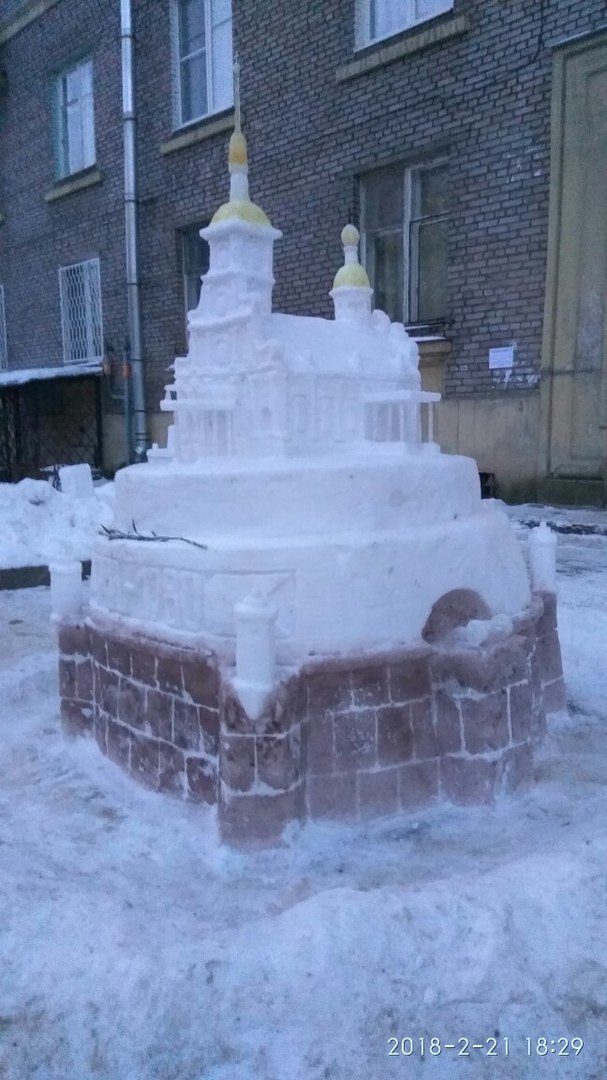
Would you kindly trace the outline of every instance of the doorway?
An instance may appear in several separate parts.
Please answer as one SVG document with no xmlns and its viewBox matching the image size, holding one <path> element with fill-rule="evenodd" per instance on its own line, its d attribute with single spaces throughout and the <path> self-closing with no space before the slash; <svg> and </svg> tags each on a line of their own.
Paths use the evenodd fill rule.
<svg viewBox="0 0 607 1080">
<path fill-rule="evenodd" d="M 561 48 L 555 53 L 552 112 L 552 145 L 549 240 L 542 368 L 542 459 L 540 463 L 540 498 L 561 502 L 604 504 L 607 500 L 607 36 L 602 33 Z"/>
</svg>

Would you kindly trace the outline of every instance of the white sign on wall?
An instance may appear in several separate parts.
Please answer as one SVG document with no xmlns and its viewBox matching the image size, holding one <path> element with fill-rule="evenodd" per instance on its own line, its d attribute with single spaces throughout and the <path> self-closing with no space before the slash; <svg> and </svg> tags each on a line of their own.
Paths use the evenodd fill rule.
<svg viewBox="0 0 607 1080">
<path fill-rule="evenodd" d="M 493 348 L 489 350 L 489 369 L 512 369 L 514 361 L 515 346 L 511 345 L 505 347 Z"/>
</svg>

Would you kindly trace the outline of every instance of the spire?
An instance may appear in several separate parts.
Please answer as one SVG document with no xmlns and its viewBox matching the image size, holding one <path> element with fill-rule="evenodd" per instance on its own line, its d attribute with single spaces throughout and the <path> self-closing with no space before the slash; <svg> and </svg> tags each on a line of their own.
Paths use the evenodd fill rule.
<svg viewBox="0 0 607 1080">
<path fill-rule="evenodd" d="M 229 170 L 231 177 L 238 174 L 248 175 L 248 160 L 246 140 L 242 132 L 241 125 L 240 80 L 240 64 L 236 53 L 233 69 L 234 81 L 235 128 L 229 142 Z M 248 198 L 248 182 L 245 189 Z"/>
<path fill-rule="evenodd" d="M 229 142 L 228 165 L 230 177 L 230 186 L 229 201 L 218 209 L 212 219 L 212 224 L 228 219 L 238 218 L 252 224 L 269 226 L 271 223 L 262 209 L 251 202 L 249 194 L 247 143 L 241 128 L 240 79 L 240 63 L 236 54 L 233 70 L 234 83 L 235 127 Z"/>
<path fill-rule="evenodd" d="M 233 67 L 234 94 L 235 116 L 235 131 L 239 133 L 241 132 L 241 110 L 240 87 L 240 64 L 237 51 L 236 51 Z"/>
</svg>

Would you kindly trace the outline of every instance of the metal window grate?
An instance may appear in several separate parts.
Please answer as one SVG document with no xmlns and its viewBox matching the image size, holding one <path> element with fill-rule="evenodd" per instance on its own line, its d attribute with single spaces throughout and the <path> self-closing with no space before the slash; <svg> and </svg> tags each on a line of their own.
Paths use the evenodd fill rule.
<svg viewBox="0 0 607 1080">
<path fill-rule="evenodd" d="M 5 313 L 4 296 L 4 288 L 0 284 L 0 370 L 8 368 L 8 356 Z"/>
<path fill-rule="evenodd" d="M 103 352 L 102 308 L 101 301 L 100 270 L 99 259 L 93 259 L 84 262 L 60 268 L 59 272 L 61 307 L 64 363 L 73 363 L 97 360 L 101 360 Z"/>
</svg>

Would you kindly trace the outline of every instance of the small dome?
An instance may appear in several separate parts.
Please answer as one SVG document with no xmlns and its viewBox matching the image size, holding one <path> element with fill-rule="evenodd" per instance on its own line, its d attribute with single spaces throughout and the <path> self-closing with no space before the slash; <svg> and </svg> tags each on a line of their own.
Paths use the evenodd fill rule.
<svg viewBox="0 0 607 1080">
<path fill-rule="evenodd" d="M 357 287 L 370 288 L 370 284 L 368 276 L 363 266 L 356 262 L 351 263 L 347 263 L 338 270 L 333 283 L 333 288 L 344 287 Z"/>
<path fill-rule="evenodd" d="M 351 224 L 347 224 L 343 229 L 341 235 L 341 241 L 344 246 L 357 246 L 360 239 L 359 231 Z"/>
<path fill-rule="evenodd" d="M 271 223 L 264 211 L 258 206 L 249 200 L 237 199 L 225 203 L 216 211 L 211 220 L 211 224 L 215 224 L 222 221 L 237 219 L 256 225 L 271 226 Z"/>
<path fill-rule="evenodd" d="M 366 271 L 359 261 L 358 252 L 358 245 L 360 238 L 359 230 L 352 224 L 346 224 L 341 233 L 341 239 L 344 250 L 344 265 L 338 270 L 333 283 L 333 288 L 360 288 L 371 291 L 370 283 Z"/>
</svg>

